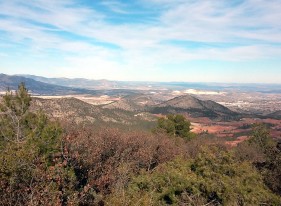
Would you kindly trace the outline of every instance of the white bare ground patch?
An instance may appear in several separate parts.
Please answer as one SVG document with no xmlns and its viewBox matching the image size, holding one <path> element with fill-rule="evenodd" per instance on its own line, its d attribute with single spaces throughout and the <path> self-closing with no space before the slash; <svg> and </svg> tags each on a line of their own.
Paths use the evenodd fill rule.
<svg viewBox="0 0 281 206">
<path fill-rule="evenodd" d="M 32 95 L 32 97 L 34 97 L 44 99 L 52 99 L 69 98 L 75 98 L 90 104 L 95 105 L 100 105 L 112 103 L 114 101 L 119 100 L 119 98 L 113 98 L 109 96 L 105 95 L 99 96 L 94 96 L 76 95 L 70 95 L 52 96 L 44 96 Z"/>
<path fill-rule="evenodd" d="M 189 89 L 185 91 L 184 92 L 184 93 L 189 94 L 204 95 L 224 95 L 228 93 L 224 92 L 213 91 L 197 90 L 193 89 Z"/>
</svg>

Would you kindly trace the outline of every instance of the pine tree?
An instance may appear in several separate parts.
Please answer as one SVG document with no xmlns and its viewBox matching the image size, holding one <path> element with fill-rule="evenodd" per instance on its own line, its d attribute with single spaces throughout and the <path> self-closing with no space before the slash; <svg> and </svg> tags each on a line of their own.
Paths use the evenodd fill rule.
<svg viewBox="0 0 281 206">
<path fill-rule="evenodd" d="M 192 139 L 194 136 L 194 135 L 191 131 L 191 123 L 182 115 L 177 114 L 177 115 L 170 114 L 165 118 L 159 118 L 157 124 L 156 131 L 163 131 L 168 134 L 172 136 L 180 137 L 185 139 L 188 140 Z"/>
</svg>

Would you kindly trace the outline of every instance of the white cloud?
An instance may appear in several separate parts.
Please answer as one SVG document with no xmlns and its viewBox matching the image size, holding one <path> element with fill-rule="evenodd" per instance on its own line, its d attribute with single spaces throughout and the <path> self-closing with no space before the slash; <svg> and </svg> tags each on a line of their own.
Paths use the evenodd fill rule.
<svg viewBox="0 0 281 206">
<path fill-rule="evenodd" d="M 150 23 L 130 22 L 113 23 L 107 20 L 108 14 L 94 9 L 88 6 L 77 5 L 75 0 L 50 1 L 44 0 L 38 0 L 24 1 L 15 0 L 11 1 L 0 1 L 0 13 L 6 18 L 0 18 L 0 29 L 7 34 L 2 33 L 10 42 L 21 43 L 36 53 L 43 53 L 50 49 L 54 49 L 66 57 L 62 59 L 69 69 L 61 67 L 61 73 L 69 72 L 76 75 L 85 70 L 94 76 L 110 76 L 134 75 L 138 70 L 155 71 L 161 70 L 161 65 L 194 60 L 246 61 L 251 61 L 264 58 L 276 58 L 281 56 L 281 47 L 272 45 L 281 42 L 281 11 L 281 2 L 277 0 L 268 1 L 264 0 L 248 0 L 237 6 L 230 6 L 230 1 L 224 1 L 216 0 L 212 1 L 170 0 L 140 0 L 147 8 L 152 4 L 158 8 L 158 16 L 154 16 Z M 169 40 L 194 41 L 209 43 L 231 43 L 226 47 L 198 47 L 187 45 L 168 44 Z M 103 1 L 102 4 L 117 14 L 129 14 L 133 12 L 123 3 L 116 1 Z M 108 45 L 115 45 L 117 49 L 109 47 Z"/>
</svg>

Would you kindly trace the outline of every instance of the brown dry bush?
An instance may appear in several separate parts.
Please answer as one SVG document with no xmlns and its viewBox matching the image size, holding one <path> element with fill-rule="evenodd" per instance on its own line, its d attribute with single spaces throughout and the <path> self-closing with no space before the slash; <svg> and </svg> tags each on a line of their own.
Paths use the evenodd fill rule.
<svg viewBox="0 0 281 206">
<path fill-rule="evenodd" d="M 179 138 L 170 138 L 163 134 L 154 135 L 149 133 L 141 132 L 132 132 L 128 133 L 122 132 L 117 129 L 102 129 L 98 131 L 92 131 L 88 128 L 79 130 L 75 129 L 69 130 L 65 137 L 67 143 L 67 147 L 69 151 L 69 156 L 76 171 L 76 175 L 81 183 L 80 187 L 89 188 L 94 188 L 97 193 L 106 194 L 110 193 L 113 188 L 124 188 L 127 184 L 131 176 L 137 174 L 142 170 L 153 170 L 157 165 L 171 160 L 178 156 L 187 156 L 187 150 L 184 141 Z"/>
<path fill-rule="evenodd" d="M 186 150 L 188 153 L 189 158 L 194 158 L 202 151 L 202 147 L 207 146 L 215 146 L 224 151 L 227 150 L 232 149 L 226 144 L 226 140 L 222 138 L 217 137 L 209 134 L 200 134 L 195 138 L 194 138 L 186 143 Z"/>
</svg>

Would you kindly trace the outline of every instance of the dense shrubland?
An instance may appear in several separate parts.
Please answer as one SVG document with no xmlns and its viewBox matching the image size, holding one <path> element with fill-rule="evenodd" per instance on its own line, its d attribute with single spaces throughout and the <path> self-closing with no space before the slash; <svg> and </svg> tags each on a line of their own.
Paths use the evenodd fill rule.
<svg viewBox="0 0 281 206">
<path fill-rule="evenodd" d="M 281 153 L 277 143 L 270 138 L 268 131 L 264 126 L 258 124 L 254 127 L 252 136 L 236 148 L 227 148 L 222 140 L 205 134 L 195 136 L 190 130 L 190 123 L 182 115 L 171 115 L 158 121 L 158 125 L 153 133 L 145 132 L 126 132 L 111 128 L 102 128 L 98 130 L 88 125 L 83 127 L 65 122 L 58 123 L 51 121 L 40 111 L 34 113 L 30 112 L 29 107 L 31 99 L 26 89 L 22 83 L 16 93 L 9 92 L 1 99 L 0 111 L 0 205 L 280 205 L 280 177 Z"/>
<path fill-rule="evenodd" d="M 236 161 L 231 152 L 225 151 L 220 151 L 215 147 L 210 147 L 202 150 L 198 156 L 194 159 L 176 159 L 163 164 L 155 170 L 151 172 L 144 172 L 133 178 L 123 194 L 118 191 L 109 196 L 108 201 L 109 205 L 134 205 L 137 201 L 139 205 L 228 205 L 278 205 L 279 201 L 278 197 L 270 193 L 263 183 L 261 177 L 255 169 L 249 163 Z"/>
</svg>

